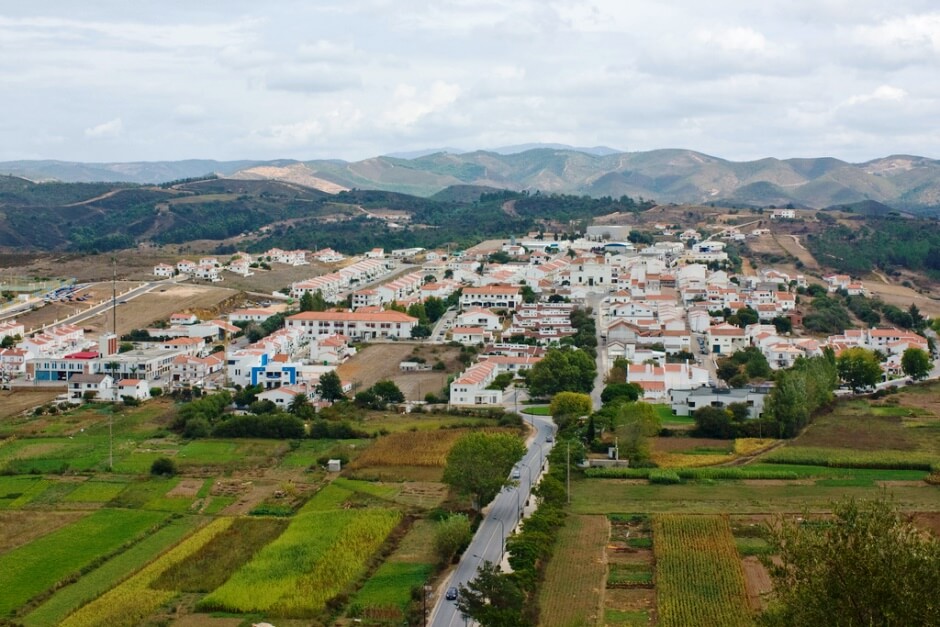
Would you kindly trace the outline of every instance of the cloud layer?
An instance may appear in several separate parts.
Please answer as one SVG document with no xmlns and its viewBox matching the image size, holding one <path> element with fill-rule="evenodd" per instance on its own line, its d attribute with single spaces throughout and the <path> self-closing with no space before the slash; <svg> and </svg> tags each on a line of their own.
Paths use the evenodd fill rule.
<svg viewBox="0 0 940 627">
<path fill-rule="evenodd" d="M 150 160 L 193 158 L 358 158 L 437 146 L 479 148 L 535 142 L 606 145 L 630 151 L 682 146 L 732 159 L 829 155 L 857 162 L 897 152 L 940 157 L 940 80 L 940 12 L 930 0 L 773 0 L 762 2 L 669 0 L 658 3 L 625 3 L 620 0 L 437 0 L 328 0 L 266 3 L 211 0 L 195 3 L 178 0 L 140 7 L 130 3 L 37 2 L 0 9 L 0 79 L 6 87 L 0 103 L 0 160 L 43 158 L 89 161 Z"/>
</svg>

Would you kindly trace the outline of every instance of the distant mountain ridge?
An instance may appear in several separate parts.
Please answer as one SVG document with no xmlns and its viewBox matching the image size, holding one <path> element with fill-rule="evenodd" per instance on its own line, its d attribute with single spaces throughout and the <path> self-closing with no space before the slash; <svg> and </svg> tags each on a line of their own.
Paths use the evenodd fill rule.
<svg viewBox="0 0 940 627">
<path fill-rule="evenodd" d="M 940 209 L 940 160 L 910 155 L 894 155 L 856 164 L 829 157 L 784 159 L 768 158 L 738 163 L 691 150 L 667 149 L 639 152 L 610 152 L 604 147 L 581 149 L 541 145 L 527 150 L 527 145 L 493 151 L 413 153 L 414 158 L 383 156 L 352 162 L 333 160 L 214 161 L 210 160 L 122 163 L 78 163 L 54 161 L 23 161 L 0 163 L 0 172 L 35 180 L 57 180 L 73 182 L 107 181 L 137 183 L 155 183 L 216 173 L 223 177 L 282 180 L 332 193 L 344 189 L 375 189 L 429 197 L 451 186 L 463 186 L 615 197 L 625 195 L 667 202 L 703 204 L 784 205 L 818 208 L 871 201 L 906 210 Z"/>
</svg>

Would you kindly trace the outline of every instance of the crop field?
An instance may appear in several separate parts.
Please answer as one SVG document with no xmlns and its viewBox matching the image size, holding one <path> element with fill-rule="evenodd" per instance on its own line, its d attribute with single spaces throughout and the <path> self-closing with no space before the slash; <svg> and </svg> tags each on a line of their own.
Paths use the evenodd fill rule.
<svg viewBox="0 0 940 627">
<path fill-rule="evenodd" d="M 288 521 L 284 519 L 258 518 L 239 518 L 233 520 L 231 524 L 194 553 L 170 567 L 150 584 L 154 589 L 174 590 L 184 592 L 210 592 L 224 583 L 232 573 L 250 560 L 259 548 L 267 544 L 281 534 L 287 526 Z"/>
<path fill-rule="evenodd" d="M 52 532 L 85 516 L 88 512 L 78 511 L 9 511 L 0 509 L 0 528 L 3 532 L 0 536 L 0 554 L 28 543 L 37 538 Z"/>
<path fill-rule="evenodd" d="M 398 510 L 368 509 L 364 510 L 310 511 L 305 508 L 298 513 L 281 536 L 262 550 L 224 584 L 200 602 L 201 609 L 243 612 L 266 612 L 283 616 L 308 616 L 324 610 L 328 601 L 351 584 L 362 574 L 366 562 L 381 545 L 400 519 Z"/>
<path fill-rule="evenodd" d="M 0 600 L 0 615 L 5 615 L 48 590 L 58 582 L 91 567 L 102 557 L 119 551 L 127 544 L 133 542 L 165 522 L 166 515 L 159 512 L 107 510 L 100 510 L 80 520 L 0 556 L 0 587 L 4 592 Z"/>
<path fill-rule="evenodd" d="M 231 519 L 220 518 L 201 529 L 119 585 L 67 617 L 61 624 L 70 627 L 91 627 L 99 625 L 130 626 L 139 624 L 159 607 L 178 594 L 174 591 L 154 589 L 151 585 L 161 573 L 194 553 L 231 524 Z"/>
<path fill-rule="evenodd" d="M 412 588 L 425 585 L 433 571 L 436 558 L 432 550 L 433 542 L 434 523 L 426 520 L 416 520 L 388 559 L 373 573 L 350 603 L 348 615 L 366 618 L 400 621 L 404 618 L 404 613 L 411 601 Z"/>
<path fill-rule="evenodd" d="M 178 542 L 206 521 L 195 517 L 176 518 L 168 524 L 131 547 L 80 578 L 76 582 L 57 591 L 50 598 L 24 617 L 22 622 L 28 627 L 41 627 L 46 625 L 59 624 L 67 615 L 103 594 L 153 560 L 161 553 Z"/>
<path fill-rule="evenodd" d="M 371 466 L 420 466 L 443 467 L 448 453 L 455 442 L 468 431 L 459 429 L 450 429 L 446 430 L 422 431 L 394 433 L 382 438 L 361 454 L 351 465 L 353 469 Z"/>
<path fill-rule="evenodd" d="M 607 519 L 602 516 L 571 516 L 559 533 L 558 543 L 553 556 L 546 569 L 545 581 L 539 595 L 540 624 L 547 626 L 560 626 L 597 623 L 605 575 L 607 570 L 605 552 L 609 533 Z"/>
<path fill-rule="evenodd" d="M 685 627 L 722 625 L 727 626 L 750 626 L 753 622 L 749 609 L 743 573 L 728 520 L 720 516 L 663 515 L 653 517 L 654 550 L 656 558 L 656 588 L 659 625 L 666 627 Z"/>
</svg>

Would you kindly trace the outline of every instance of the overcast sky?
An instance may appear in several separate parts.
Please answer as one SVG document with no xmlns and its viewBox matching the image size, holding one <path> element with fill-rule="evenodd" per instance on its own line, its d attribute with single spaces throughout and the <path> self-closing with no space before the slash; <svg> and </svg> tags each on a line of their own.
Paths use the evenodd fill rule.
<svg viewBox="0 0 940 627">
<path fill-rule="evenodd" d="M 386 153 L 442 146 L 475 149 L 534 142 L 558 142 L 581 146 L 604 145 L 628 151 L 686 147 L 737 161 L 762 157 L 832 156 L 857 162 L 898 152 L 940 158 L 940 5 L 934 0 L 667 0 L 643 2 L 619 0 L 364 0 L 127 2 L 120 0 L 86 2 L 33 0 L 0 5 L 0 159 L 114 160 L 336 158 L 356 160 Z"/>
</svg>

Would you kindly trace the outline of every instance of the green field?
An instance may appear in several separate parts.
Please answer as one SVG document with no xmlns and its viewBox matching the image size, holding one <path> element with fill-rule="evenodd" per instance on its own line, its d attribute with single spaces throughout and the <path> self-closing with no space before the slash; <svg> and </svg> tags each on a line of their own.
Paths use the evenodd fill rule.
<svg viewBox="0 0 940 627">
<path fill-rule="evenodd" d="M 74 523 L 36 540 L 31 543 L 0 556 L 0 587 L 3 591 L 0 601 L 0 615 L 5 615 L 42 593 L 69 576 L 77 574 L 93 565 L 104 556 L 114 554 L 129 543 L 142 538 L 147 532 L 159 526 L 165 520 L 165 514 L 156 512 L 115 510 L 98 511 Z"/>
<path fill-rule="evenodd" d="M 131 547 L 80 578 L 77 582 L 58 591 L 49 599 L 23 618 L 23 623 L 29 627 L 41 627 L 60 623 L 69 613 L 104 593 L 151 561 L 170 546 L 178 542 L 205 521 L 195 517 L 177 518 Z"/>
</svg>

